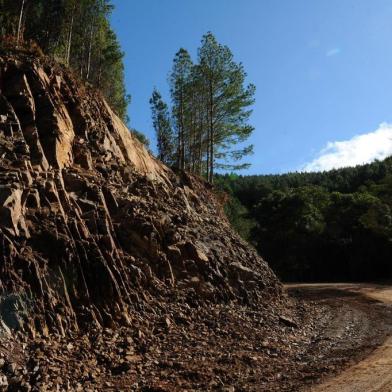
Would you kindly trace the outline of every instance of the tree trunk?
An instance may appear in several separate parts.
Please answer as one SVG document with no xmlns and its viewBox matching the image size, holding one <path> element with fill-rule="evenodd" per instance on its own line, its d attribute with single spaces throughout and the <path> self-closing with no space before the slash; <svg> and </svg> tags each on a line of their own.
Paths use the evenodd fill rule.
<svg viewBox="0 0 392 392">
<path fill-rule="evenodd" d="M 86 75 L 86 79 L 88 82 L 90 75 L 91 65 L 92 49 L 93 37 L 94 25 L 92 22 L 90 33 L 89 47 L 88 54 L 87 68 Z"/>
<path fill-rule="evenodd" d="M 195 113 L 194 109 L 195 105 L 194 96 L 192 93 L 192 98 L 190 105 L 191 109 L 190 110 L 190 131 L 188 147 L 189 151 L 190 162 L 189 164 L 190 170 L 193 174 L 195 171 L 195 144 L 196 146 L 195 139 Z"/>
<path fill-rule="evenodd" d="M 206 152 L 207 156 L 206 165 L 206 178 L 209 183 L 210 177 L 209 173 L 210 171 L 210 129 L 207 124 L 208 129 L 207 134 L 207 142 L 206 147 L 207 145 Z"/>
<path fill-rule="evenodd" d="M 199 111 L 200 121 L 198 134 L 199 138 L 198 143 L 198 173 L 201 177 L 202 173 L 203 167 L 202 161 L 203 157 L 203 150 L 202 152 L 203 146 L 203 138 L 202 140 L 203 134 L 203 120 L 202 113 L 203 112 Z"/>
<path fill-rule="evenodd" d="M 210 144 L 210 169 L 209 173 L 210 177 L 209 181 L 212 185 L 213 181 L 214 171 L 214 132 L 212 127 L 210 137 L 211 137 Z"/>
<path fill-rule="evenodd" d="M 21 38 L 22 32 L 22 24 L 24 9 L 25 4 L 25 0 L 22 0 L 22 3 L 20 11 L 18 26 L 17 35 L 17 47 L 19 46 Z"/>
<path fill-rule="evenodd" d="M 97 73 L 97 77 L 96 82 L 98 90 L 99 89 L 101 88 L 102 72 L 102 50 L 103 49 L 99 48 L 99 55 L 98 57 L 99 61 Z"/>
<path fill-rule="evenodd" d="M 212 81 L 210 81 L 209 92 L 209 147 L 209 154 L 210 152 L 209 163 L 210 166 L 209 171 L 209 175 L 208 180 L 211 184 L 213 183 L 214 167 L 214 132 L 213 111 L 213 88 Z"/>
<path fill-rule="evenodd" d="M 181 169 L 181 124 L 180 127 L 178 131 L 178 135 L 177 150 L 177 168 L 180 169 Z"/>
<path fill-rule="evenodd" d="M 181 85 L 180 109 L 180 121 L 181 137 L 180 142 L 181 140 L 181 145 L 180 152 L 181 156 L 180 160 L 181 164 L 180 170 L 184 170 L 185 166 L 185 137 L 184 110 L 184 106 L 183 88 Z"/>
<path fill-rule="evenodd" d="M 72 10 L 72 13 L 70 25 L 70 26 L 67 43 L 66 60 L 66 65 L 69 66 L 70 62 L 71 46 L 72 42 L 73 28 L 74 20 L 74 16 L 76 5 L 75 3 Z"/>
</svg>

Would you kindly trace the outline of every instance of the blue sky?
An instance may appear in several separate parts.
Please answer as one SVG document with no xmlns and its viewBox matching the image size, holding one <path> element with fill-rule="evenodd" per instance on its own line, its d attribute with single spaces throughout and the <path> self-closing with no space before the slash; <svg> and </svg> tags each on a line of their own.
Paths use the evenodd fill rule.
<svg viewBox="0 0 392 392">
<path fill-rule="evenodd" d="M 248 74 L 248 80 L 257 86 L 256 102 L 251 120 L 256 129 L 250 140 L 255 146 L 255 154 L 247 159 L 253 166 L 243 174 L 278 173 L 297 170 L 319 170 L 365 162 L 392 154 L 392 62 L 392 0 L 122 0 L 114 0 L 115 10 L 112 16 L 112 23 L 125 53 L 126 83 L 133 100 L 129 110 L 132 126 L 148 135 L 154 144 L 154 137 L 148 100 L 155 85 L 169 101 L 167 78 L 175 52 L 181 47 L 188 49 L 195 59 L 202 35 L 211 30 L 220 42 L 229 46 L 233 52 L 236 60 L 242 62 Z"/>
</svg>

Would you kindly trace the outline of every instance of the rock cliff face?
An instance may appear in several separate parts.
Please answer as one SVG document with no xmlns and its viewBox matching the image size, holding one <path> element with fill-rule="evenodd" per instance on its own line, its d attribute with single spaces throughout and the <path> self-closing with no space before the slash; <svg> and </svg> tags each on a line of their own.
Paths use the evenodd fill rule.
<svg viewBox="0 0 392 392">
<path fill-rule="evenodd" d="M 99 95 L 78 84 L 71 75 L 60 67 L 41 60 L 19 56 L 2 56 L 0 60 L 0 304 L 3 325 L 42 334 L 54 331 L 63 335 L 89 325 L 102 326 L 131 323 L 131 314 L 154 308 L 155 300 L 160 299 L 196 306 L 205 302 L 226 303 L 230 301 L 258 306 L 269 301 L 279 301 L 281 290 L 279 283 L 265 262 L 232 231 L 206 184 L 184 173 L 176 174 L 150 155 Z"/>
</svg>

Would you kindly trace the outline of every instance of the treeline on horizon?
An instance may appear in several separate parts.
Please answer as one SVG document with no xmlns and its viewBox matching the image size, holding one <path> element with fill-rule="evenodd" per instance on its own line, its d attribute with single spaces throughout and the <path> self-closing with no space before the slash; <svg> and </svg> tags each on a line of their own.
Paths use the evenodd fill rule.
<svg viewBox="0 0 392 392">
<path fill-rule="evenodd" d="M 291 173 L 280 175 L 241 176 L 234 174 L 219 175 L 216 179 L 217 188 L 230 195 L 225 207 L 227 215 L 235 229 L 256 248 L 261 256 L 265 258 L 280 278 L 285 281 L 349 281 L 390 280 L 392 276 L 392 157 L 385 160 L 355 167 L 315 173 Z"/>
<path fill-rule="evenodd" d="M 123 120 L 127 120 L 127 107 L 131 98 L 125 93 L 123 55 L 116 35 L 112 29 L 109 20 L 113 7 L 110 0 L 0 0 L 0 48 L 8 48 L 14 46 L 21 48 L 28 48 L 32 46 L 36 51 L 52 57 L 57 61 L 71 67 L 80 78 L 94 86 L 102 92 L 111 106 Z"/>
<path fill-rule="evenodd" d="M 252 146 L 245 143 L 254 129 L 249 123 L 256 86 L 246 83 L 246 73 L 242 64 L 236 62 L 230 48 L 219 43 L 211 32 L 203 36 L 195 63 L 186 49 L 181 49 L 176 53 L 169 79 L 171 96 L 170 106 L 164 100 L 155 88 L 150 101 L 153 123 L 157 138 L 158 158 L 170 166 L 197 174 L 216 184 L 216 189 L 230 195 L 225 207 L 229 220 L 242 237 L 249 241 L 268 262 L 280 278 L 286 281 L 360 281 L 392 279 L 392 158 L 366 165 L 320 173 L 291 173 L 280 175 L 242 176 L 235 174 L 216 174 L 217 171 L 244 169 L 249 166 L 241 159 L 252 152 Z M 127 107 L 131 98 L 125 93 L 123 53 L 109 20 L 113 7 L 110 0 L 0 0 L 0 50 L 9 50 L 16 47 L 47 55 L 73 69 L 80 79 L 100 90 L 120 117 L 127 121 Z M 148 146 L 148 141 L 142 133 L 133 130 L 139 139 Z"/>
<path fill-rule="evenodd" d="M 169 79 L 171 95 L 171 108 L 163 99 L 158 90 L 154 89 L 150 102 L 152 111 L 152 118 L 157 140 L 158 158 L 169 166 L 188 171 L 205 177 L 209 182 L 213 182 L 216 169 L 234 170 L 246 168 L 247 163 L 240 163 L 241 159 L 252 152 L 252 146 L 243 144 L 255 129 L 247 123 L 252 112 L 250 106 L 254 103 L 255 85 L 246 85 L 246 75 L 243 65 L 234 61 L 233 54 L 227 46 L 220 44 L 212 33 L 208 32 L 202 38 L 196 62 L 193 61 L 188 51 L 182 48 L 176 53 Z"/>
</svg>

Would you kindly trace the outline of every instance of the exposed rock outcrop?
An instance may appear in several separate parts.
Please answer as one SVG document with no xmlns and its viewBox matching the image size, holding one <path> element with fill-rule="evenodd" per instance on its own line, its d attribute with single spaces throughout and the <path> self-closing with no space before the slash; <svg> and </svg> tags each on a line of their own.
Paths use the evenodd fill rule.
<svg viewBox="0 0 392 392">
<path fill-rule="evenodd" d="M 134 137 L 101 97 L 78 84 L 69 73 L 58 66 L 49 65 L 42 60 L 20 57 L 2 56 L 0 63 L 0 306 L 14 296 L 27 305 L 18 320 L 19 328 L 46 335 L 51 329 L 63 335 L 87 325 L 106 326 L 115 323 L 131 323 L 131 312 L 153 309 L 155 298 L 167 298 L 194 306 L 207 301 L 219 303 L 233 301 L 258 306 L 269 301 L 280 301 L 281 287 L 266 263 L 231 230 L 206 184 L 184 173 L 177 175 L 150 155 Z"/>
</svg>

